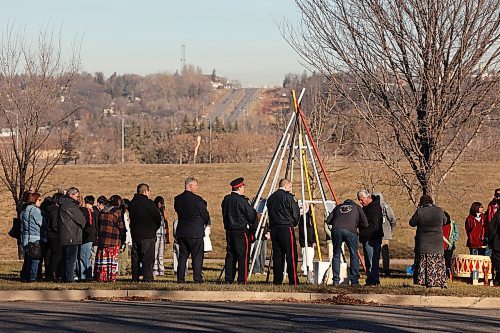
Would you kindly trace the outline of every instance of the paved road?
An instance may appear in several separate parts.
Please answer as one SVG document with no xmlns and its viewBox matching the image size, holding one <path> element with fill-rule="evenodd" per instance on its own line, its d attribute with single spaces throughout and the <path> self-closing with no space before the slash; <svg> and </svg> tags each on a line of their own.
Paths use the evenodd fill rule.
<svg viewBox="0 0 500 333">
<path fill-rule="evenodd" d="M 158 331 L 189 332 L 200 331 L 209 332 L 360 332 L 498 332 L 500 328 L 500 310 L 446 309 L 407 308 L 383 306 L 366 306 L 274 303 L 264 304 L 242 303 L 149 302 L 124 302 L 86 301 L 82 302 L 22 302 L 0 303 L 0 332 L 30 332 L 39 331 L 62 332 L 136 332 L 143 331 L 154 332 Z"/>
</svg>

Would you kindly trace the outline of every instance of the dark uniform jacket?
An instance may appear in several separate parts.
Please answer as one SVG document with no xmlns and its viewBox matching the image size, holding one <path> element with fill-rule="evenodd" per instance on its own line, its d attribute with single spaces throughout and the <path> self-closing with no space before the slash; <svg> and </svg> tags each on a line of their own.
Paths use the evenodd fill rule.
<svg viewBox="0 0 500 333">
<path fill-rule="evenodd" d="M 344 201 L 341 205 L 337 205 L 334 209 L 329 215 L 327 219 L 327 224 L 332 225 L 332 230 L 345 229 L 350 231 L 355 234 L 357 234 L 359 229 L 368 227 L 368 222 L 366 217 L 362 209 L 353 201 L 348 199 Z"/>
<path fill-rule="evenodd" d="M 146 239 L 155 239 L 157 230 L 160 228 L 161 222 L 161 218 L 159 210 L 152 200 L 151 200 L 145 195 L 136 193 L 130 203 L 128 209 L 129 213 L 131 234 L 133 241 L 138 241 Z"/>
<path fill-rule="evenodd" d="M 384 235 L 383 230 L 383 215 L 382 208 L 380 204 L 380 196 L 372 196 L 372 202 L 366 206 L 362 208 L 365 214 L 368 221 L 368 227 L 359 230 L 359 241 L 363 242 L 380 239 L 382 239 Z"/>
<path fill-rule="evenodd" d="M 268 208 L 268 212 L 270 224 L 271 229 L 276 226 L 297 226 L 300 218 L 300 211 L 297 203 L 294 198 L 292 194 L 282 189 L 279 189 L 269 197 L 266 204 Z"/>
<path fill-rule="evenodd" d="M 226 231 L 247 230 L 253 230 L 256 219 L 256 212 L 245 197 L 235 192 L 232 192 L 225 196 L 221 204 L 224 227 Z"/>
<path fill-rule="evenodd" d="M 490 239 L 490 246 L 494 252 L 500 252 L 500 210 L 498 210 L 495 214 L 490 222 L 489 227 L 490 231 L 489 235 Z"/>
<path fill-rule="evenodd" d="M 174 208 L 178 216 L 178 222 L 176 232 L 176 238 L 204 238 L 204 227 L 210 223 L 210 216 L 207 207 L 206 201 L 201 197 L 189 191 L 186 190 L 174 198 Z"/>
<path fill-rule="evenodd" d="M 82 244 L 82 230 L 85 225 L 85 219 L 77 202 L 70 197 L 65 195 L 59 200 L 58 229 L 58 233 L 61 246 L 70 245 L 78 245 Z"/>
</svg>

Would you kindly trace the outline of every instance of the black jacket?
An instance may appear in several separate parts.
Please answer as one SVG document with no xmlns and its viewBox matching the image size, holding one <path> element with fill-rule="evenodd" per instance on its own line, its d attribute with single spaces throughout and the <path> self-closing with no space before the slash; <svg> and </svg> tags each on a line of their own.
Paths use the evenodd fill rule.
<svg viewBox="0 0 500 333">
<path fill-rule="evenodd" d="M 146 239 L 155 239 L 157 230 L 160 228 L 161 222 L 161 216 L 159 210 L 152 200 L 151 200 L 146 196 L 142 194 L 135 194 L 128 207 L 130 222 L 130 227 L 132 239 L 134 241 L 138 241 Z"/>
<path fill-rule="evenodd" d="M 500 210 L 498 210 L 493 217 L 489 224 L 490 233 L 489 234 L 489 238 L 490 246 L 494 252 L 500 252 Z"/>
<path fill-rule="evenodd" d="M 65 195 L 60 199 L 59 203 L 58 226 L 58 233 L 61 246 L 70 245 L 78 245 L 82 244 L 82 230 L 85 225 L 85 219 L 77 202 L 70 197 Z"/>
<path fill-rule="evenodd" d="M 199 196 L 189 191 L 186 190 L 174 198 L 174 208 L 178 216 L 178 221 L 176 233 L 176 238 L 204 238 L 204 227 L 210 223 L 210 216 L 207 207 L 206 201 Z"/>
<path fill-rule="evenodd" d="M 359 230 L 359 238 L 360 242 L 364 242 L 372 240 L 382 239 L 384 235 L 383 230 L 383 215 L 382 208 L 380 204 L 380 196 L 372 196 L 372 202 L 366 206 L 362 208 L 368 221 L 368 227 Z"/>
<path fill-rule="evenodd" d="M 46 208 L 46 214 L 48 221 L 48 238 L 52 240 L 57 239 L 58 239 L 58 222 L 59 208 L 60 207 L 53 203 L 47 207 Z"/>
<path fill-rule="evenodd" d="M 245 197 L 235 192 L 232 192 L 225 196 L 221 204 L 224 227 L 226 231 L 247 230 L 253 231 L 256 220 L 256 212 Z"/>
<path fill-rule="evenodd" d="M 97 246 L 98 223 L 99 215 L 99 210 L 95 207 L 91 207 L 89 215 L 89 210 L 85 207 L 80 207 L 83 214 L 86 222 L 83 230 L 82 243 L 84 244 L 90 242 Z M 90 223 L 92 216 L 92 224 Z"/>
<path fill-rule="evenodd" d="M 268 198 L 266 205 L 267 205 L 268 211 L 270 228 L 272 229 L 276 226 L 297 226 L 300 218 L 300 211 L 297 203 L 291 193 L 287 192 L 280 188 Z"/>
<path fill-rule="evenodd" d="M 332 225 L 332 230 L 341 229 L 345 229 L 357 234 L 359 229 L 368 227 L 368 222 L 366 217 L 362 209 L 353 201 L 348 199 L 344 201 L 344 203 L 337 205 L 329 215 L 326 222 L 327 224 Z"/>
</svg>

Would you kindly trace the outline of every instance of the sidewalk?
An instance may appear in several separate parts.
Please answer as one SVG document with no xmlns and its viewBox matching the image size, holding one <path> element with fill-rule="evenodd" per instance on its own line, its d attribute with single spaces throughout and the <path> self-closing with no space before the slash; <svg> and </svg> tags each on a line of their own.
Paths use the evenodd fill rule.
<svg viewBox="0 0 500 333">
<path fill-rule="evenodd" d="M 374 305 L 392 306 L 464 308 L 472 308 L 483 309 L 500 308 L 500 298 L 474 297 L 432 296 L 408 295 L 370 294 L 340 294 L 263 292 L 211 291 L 173 291 L 151 290 L 21 290 L 0 291 L 0 300 L 5 301 L 79 301 L 91 299 L 97 300 L 101 299 L 105 300 L 114 299 L 120 300 L 165 301 L 234 302 L 268 302 L 272 301 L 303 302 L 322 302 L 336 304 L 362 304 L 366 303 Z"/>
</svg>

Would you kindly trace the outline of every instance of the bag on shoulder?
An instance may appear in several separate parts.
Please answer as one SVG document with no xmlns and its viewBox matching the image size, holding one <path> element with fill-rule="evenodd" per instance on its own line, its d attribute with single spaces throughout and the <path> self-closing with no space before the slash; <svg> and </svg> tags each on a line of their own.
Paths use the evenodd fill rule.
<svg viewBox="0 0 500 333">
<path fill-rule="evenodd" d="M 9 236 L 16 239 L 20 239 L 21 235 L 21 226 L 20 219 L 16 217 L 17 218 L 13 218 L 12 225 L 12 226 L 8 233 Z"/>
<path fill-rule="evenodd" d="M 26 249 L 26 253 L 30 258 L 35 259 L 40 259 L 42 258 L 42 254 L 41 247 L 39 242 L 29 242 Z"/>
</svg>

